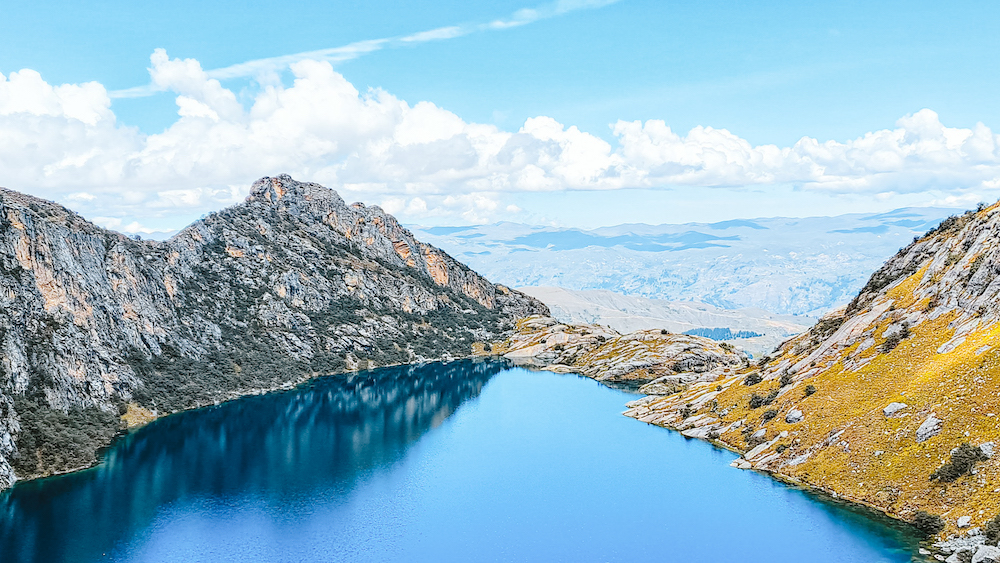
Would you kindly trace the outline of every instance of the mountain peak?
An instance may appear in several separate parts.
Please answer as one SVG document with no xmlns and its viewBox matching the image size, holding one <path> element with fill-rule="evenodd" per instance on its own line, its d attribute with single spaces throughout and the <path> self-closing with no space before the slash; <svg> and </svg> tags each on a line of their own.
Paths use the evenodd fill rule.
<svg viewBox="0 0 1000 563">
<path fill-rule="evenodd" d="M 251 202 L 255 201 L 277 205 L 280 201 L 284 204 L 297 203 L 319 199 L 331 199 L 343 205 L 343 201 L 335 190 L 326 187 L 312 182 L 299 182 L 286 173 L 273 177 L 264 177 L 253 183 L 247 201 Z"/>
</svg>

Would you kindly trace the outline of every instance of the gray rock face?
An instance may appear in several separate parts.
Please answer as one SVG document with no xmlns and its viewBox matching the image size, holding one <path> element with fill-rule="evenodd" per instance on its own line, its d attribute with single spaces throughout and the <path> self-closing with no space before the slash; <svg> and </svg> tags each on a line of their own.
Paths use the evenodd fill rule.
<svg viewBox="0 0 1000 563">
<path fill-rule="evenodd" d="M 16 480 L 88 465 L 117 430 L 119 412 L 128 402 L 158 414 L 212 403 L 257 390 L 277 388 L 315 375 L 381 365 L 470 355 L 473 344 L 506 337 L 518 317 L 548 313 L 543 304 L 518 292 L 491 283 L 438 249 L 422 243 L 378 207 L 347 205 L 333 190 L 281 176 L 257 181 L 245 202 L 197 221 L 166 242 L 139 241 L 98 227 L 58 205 L 4 189 L 0 194 L 0 489 Z M 63 444 L 47 443 L 56 429 L 82 427 Z"/>
<path fill-rule="evenodd" d="M 972 559 L 972 563 L 997 563 L 1000 559 L 1000 548 L 994 546 L 982 545 L 975 553 Z"/>
<path fill-rule="evenodd" d="M 803 412 L 797 409 L 792 409 L 786 414 L 785 419 L 786 422 L 791 424 L 801 422 L 804 418 Z"/>
<path fill-rule="evenodd" d="M 888 417 L 892 416 L 901 410 L 906 408 L 908 405 L 904 403 L 900 402 L 892 402 L 883 409 L 884 415 Z"/>
<path fill-rule="evenodd" d="M 991 441 L 979 445 L 980 449 L 987 458 L 992 458 L 995 452 L 995 443 Z"/>
<path fill-rule="evenodd" d="M 958 528 L 966 528 L 970 526 L 971 522 L 971 516 L 963 516 L 958 518 L 956 524 Z"/>
<path fill-rule="evenodd" d="M 931 414 L 921 424 L 916 431 L 916 439 L 918 443 L 923 442 L 940 433 L 942 424 L 943 421 L 935 417 L 935 415 Z"/>
</svg>

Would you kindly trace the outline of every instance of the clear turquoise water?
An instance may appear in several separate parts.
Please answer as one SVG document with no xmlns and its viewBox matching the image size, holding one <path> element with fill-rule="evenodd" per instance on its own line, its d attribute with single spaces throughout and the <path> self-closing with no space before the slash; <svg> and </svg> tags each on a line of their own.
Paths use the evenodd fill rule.
<svg viewBox="0 0 1000 563">
<path fill-rule="evenodd" d="M 509 369 L 495 362 L 462 362 L 377 370 L 348 377 L 325 377 L 293 391 L 249 398 L 161 419 L 114 444 L 99 467 L 70 475 L 20 484 L 0 497 L 0 560 L 5 562 L 318 561 L 543 561 L 594 562 L 635 560 L 693 562 L 908 562 L 916 544 L 906 530 L 868 513 L 826 501 L 763 476 L 727 467 L 735 455 L 620 415 L 630 395 L 577 376 Z"/>
</svg>

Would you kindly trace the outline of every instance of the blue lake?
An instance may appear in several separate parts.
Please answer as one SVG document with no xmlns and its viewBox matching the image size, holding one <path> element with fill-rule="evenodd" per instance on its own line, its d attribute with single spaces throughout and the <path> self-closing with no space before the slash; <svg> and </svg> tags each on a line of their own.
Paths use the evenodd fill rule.
<svg viewBox="0 0 1000 563">
<path fill-rule="evenodd" d="M 728 467 L 734 454 L 622 416 L 623 404 L 636 397 L 577 376 L 508 368 L 503 363 L 465 361 L 394 368 L 319 379 L 291 391 L 254 397 L 167 417 L 128 435 L 111 447 L 98 467 L 70 475 L 24 483 L 0 495 L 0 558 L 3 562 L 318 561 L 541 561 L 598 562 L 635 560 L 693 562 L 909 562 L 918 544 L 908 530 L 863 510 L 837 504 L 757 474 Z"/>
</svg>

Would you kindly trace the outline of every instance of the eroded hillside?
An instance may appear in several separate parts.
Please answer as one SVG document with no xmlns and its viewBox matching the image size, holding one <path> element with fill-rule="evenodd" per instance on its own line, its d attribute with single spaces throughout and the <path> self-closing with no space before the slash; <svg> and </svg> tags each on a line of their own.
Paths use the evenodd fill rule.
<svg viewBox="0 0 1000 563">
<path fill-rule="evenodd" d="M 0 191 L 0 348 L 0 489 L 16 480 L 73 469 L 93 463 L 95 449 L 108 443 L 119 429 L 121 415 L 133 422 L 250 393 L 290 385 L 315 375 L 389 364 L 470 355 L 475 344 L 502 338 L 511 331 L 517 318 L 548 311 L 538 300 L 491 283 L 435 247 L 418 242 L 409 231 L 377 207 L 345 203 L 333 190 L 281 176 L 256 181 L 246 201 L 196 222 L 166 242 L 139 241 L 99 228 L 59 205 L 7 190 Z"/>
</svg>

